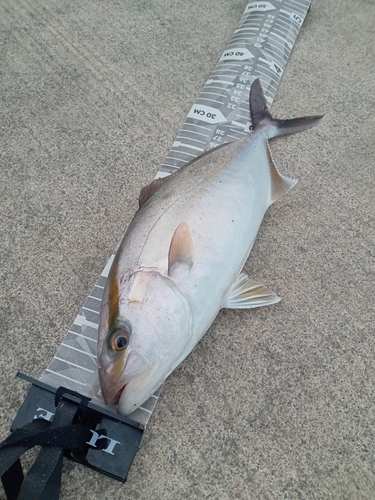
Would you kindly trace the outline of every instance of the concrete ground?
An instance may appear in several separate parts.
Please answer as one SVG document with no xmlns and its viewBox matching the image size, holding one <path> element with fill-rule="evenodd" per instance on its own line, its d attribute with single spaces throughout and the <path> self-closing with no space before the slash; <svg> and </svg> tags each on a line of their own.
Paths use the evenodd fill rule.
<svg viewBox="0 0 375 500">
<path fill-rule="evenodd" d="M 268 210 L 246 270 L 282 296 L 281 304 L 252 311 L 223 311 L 198 346 L 167 381 L 125 485 L 70 462 L 65 463 L 61 499 L 337 499 L 375 499 L 374 388 L 375 356 L 374 306 L 375 72 L 375 3 L 368 0 L 315 0 L 302 28 L 273 105 L 273 114 L 284 117 L 326 113 L 326 122 L 313 130 L 271 142 L 273 157 L 283 172 L 300 179 L 295 189 Z M 1 4 L 1 238 L 1 322 L 0 419 L 1 438 L 5 437 L 26 392 L 26 385 L 14 379 L 17 369 L 38 378 L 53 355 L 135 211 L 139 189 L 153 178 L 187 113 L 229 39 L 245 7 L 247 0 L 195 0 L 51 1 L 3 0 Z"/>
</svg>

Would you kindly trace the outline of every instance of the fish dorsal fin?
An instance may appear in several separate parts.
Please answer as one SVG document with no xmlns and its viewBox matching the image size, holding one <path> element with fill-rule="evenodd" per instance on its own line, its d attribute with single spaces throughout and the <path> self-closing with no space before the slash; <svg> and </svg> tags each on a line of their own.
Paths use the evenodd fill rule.
<svg viewBox="0 0 375 500">
<path fill-rule="evenodd" d="M 255 308 L 256 307 L 265 306 L 279 302 L 281 299 L 275 293 L 271 291 L 263 284 L 250 280 L 246 274 L 240 273 L 232 283 L 225 296 L 223 301 L 222 308 L 241 309 Z"/>
<path fill-rule="evenodd" d="M 193 258 L 194 250 L 193 243 L 189 228 L 187 224 L 183 220 L 178 226 L 175 231 L 171 240 L 168 257 L 168 274 L 170 275 L 173 270 L 173 267 L 179 264 L 185 265 L 189 268 L 191 268 L 193 264 Z"/>
<path fill-rule="evenodd" d="M 295 186 L 298 181 L 294 179 L 289 178 L 280 174 L 272 158 L 269 148 L 267 143 L 266 148 L 267 156 L 269 167 L 271 182 L 271 198 L 270 205 L 283 196 L 287 192 Z"/>
<path fill-rule="evenodd" d="M 140 192 L 138 200 L 139 202 L 139 207 L 142 207 L 155 193 L 171 179 L 174 175 L 174 173 L 172 174 L 162 178 L 155 179 L 149 184 L 143 187 Z"/>
</svg>

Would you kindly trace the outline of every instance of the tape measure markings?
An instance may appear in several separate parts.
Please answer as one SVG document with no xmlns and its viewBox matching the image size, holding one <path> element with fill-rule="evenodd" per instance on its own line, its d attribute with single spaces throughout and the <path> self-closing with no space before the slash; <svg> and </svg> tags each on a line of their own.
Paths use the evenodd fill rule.
<svg viewBox="0 0 375 500">
<path fill-rule="evenodd" d="M 84 387 L 87 387 L 87 384 L 72 378 L 62 374 L 63 373 L 53 371 L 49 368 L 48 367 L 45 371 L 53 374 L 66 380 L 68 380 L 73 383 L 78 384 Z"/>
<path fill-rule="evenodd" d="M 63 362 L 80 369 L 81 370 L 87 371 L 88 372 L 93 373 L 96 371 L 87 368 L 80 365 L 78 365 L 69 361 L 68 361 L 65 359 L 60 358 L 56 356 L 54 356 L 54 358 L 55 360 Z M 57 372 L 52 372 L 55 373 Z M 52 371 L 51 369 L 50 371 Z"/>
<path fill-rule="evenodd" d="M 97 343 L 97 339 L 92 338 L 87 336 L 80 333 L 75 332 L 71 330 L 69 330 L 68 333 L 86 339 L 84 340 L 89 340 L 95 343 Z M 96 334 L 97 336 L 97 331 Z"/>
<path fill-rule="evenodd" d="M 61 346 L 66 348 L 80 353 L 86 356 L 91 356 L 89 357 L 97 359 L 97 356 L 94 354 L 84 351 L 81 349 L 74 347 L 74 346 L 63 343 L 62 342 Z"/>
</svg>

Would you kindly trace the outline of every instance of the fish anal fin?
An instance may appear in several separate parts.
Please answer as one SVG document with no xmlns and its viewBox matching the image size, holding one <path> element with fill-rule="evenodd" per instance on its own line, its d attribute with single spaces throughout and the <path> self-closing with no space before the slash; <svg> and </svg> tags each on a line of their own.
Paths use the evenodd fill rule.
<svg viewBox="0 0 375 500">
<path fill-rule="evenodd" d="M 240 309 L 246 309 L 270 305 L 279 302 L 281 299 L 275 293 L 271 291 L 264 285 L 258 282 L 250 280 L 246 274 L 241 273 L 232 283 L 228 290 L 227 294 L 226 294 L 221 308 Z"/>
<path fill-rule="evenodd" d="M 194 248 L 192 239 L 188 225 L 183 220 L 178 226 L 175 231 L 171 240 L 168 257 L 168 274 L 170 275 L 176 265 L 181 264 L 191 268 L 193 264 Z"/>
<path fill-rule="evenodd" d="M 286 193 L 293 188 L 298 181 L 294 179 L 289 178 L 280 174 L 273 160 L 271 153 L 269 149 L 268 144 L 266 144 L 267 157 L 268 161 L 271 181 L 271 197 L 270 204 L 274 203 L 274 202 L 280 198 Z"/>
<path fill-rule="evenodd" d="M 173 174 L 166 176 L 166 177 L 154 179 L 151 183 L 143 187 L 140 192 L 138 200 L 139 202 L 139 207 L 142 207 L 155 193 L 169 181 L 174 174 L 173 172 Z"/>
</svg>

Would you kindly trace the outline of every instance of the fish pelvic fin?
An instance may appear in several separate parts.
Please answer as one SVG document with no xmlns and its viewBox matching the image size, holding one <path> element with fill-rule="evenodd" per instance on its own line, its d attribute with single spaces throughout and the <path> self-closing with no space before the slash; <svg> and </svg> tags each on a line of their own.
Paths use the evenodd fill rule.
<svg viewBox="0 0 375 500">
<path fill-rule="evenodd" d="M 259 78 L 253 82 L 250 93 L 250 111 L 253 130 L 257 130 L 261 127 L 264 127 L 267 139 L 282 135 L 290 134 L 302 131 L 317 125 L 323 120 L 324 115 L 310 116 L 285 120 L 281 120 L 273 118 L 267 107 L 266 99 Z"/>
<path fill-rule="evenodd" d="M 224 297 L 222 308 L 239 309 L 247 309 L 274 304 L 280 301 L 280 297 L 270 290 L 264 285 L 255 281 L 250 280 L 248 276 L 244 273 L 240 273 L 233 281 Z"/>
</svg>

